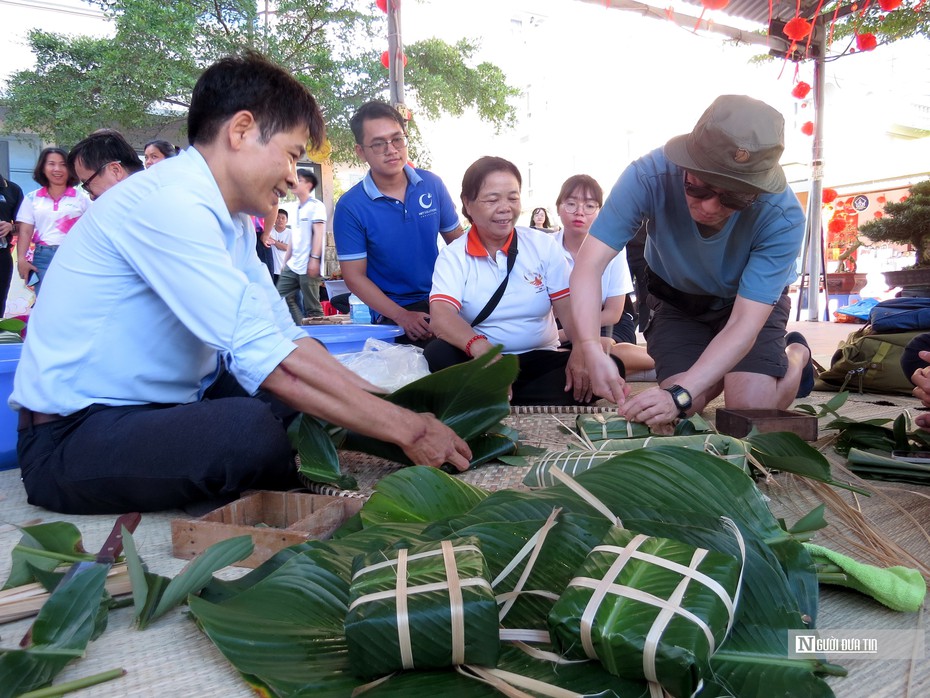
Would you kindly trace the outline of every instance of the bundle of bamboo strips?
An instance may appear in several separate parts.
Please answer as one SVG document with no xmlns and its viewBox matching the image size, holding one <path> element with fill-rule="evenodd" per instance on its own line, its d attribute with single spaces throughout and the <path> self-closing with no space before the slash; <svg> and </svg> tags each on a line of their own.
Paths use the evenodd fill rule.
<svg viewBox="0 0 930 698">
<path fill-rule="evenodd" d="M 0 623 L 5 623 L 36 615 L 50 595 L 40 583 L 30 583 L 0 591 Z M 105 589 L 113 596 L 125 595 L 131 592 L 131 584 L 127 567 L 124 562 L 113 566 L 109 571 Z"/>
</svg>

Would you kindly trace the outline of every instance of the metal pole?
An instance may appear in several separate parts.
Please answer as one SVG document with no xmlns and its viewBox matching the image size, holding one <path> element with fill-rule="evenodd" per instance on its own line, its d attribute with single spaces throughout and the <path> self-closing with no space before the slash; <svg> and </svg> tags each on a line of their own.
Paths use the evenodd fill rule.
<svg viewBox="0 0 930 698">
<path fill-rule="evenodd" d="M 404 94 L 405 90 L 404 82 L 403 47 L 401 32 L 401 0 L 387 0 L 389 72 L 389 89 L 390 101 L 405 118 L 409 118 L 404 101 Z"/>
<path fill-rule="evenodd" d="M 808 321 L 819 322 L 819 280 L 824 266 L 822 257 L 823 247 L 822 213 L 823 165 L 824 96 L 825 78 L 826 32 L 822 17 L 817 20 L 820 31 L 815 33 L 814 41 L 818 44 L 814 61 L 813 93 L 814 97 L 814 125 L 811 178 L 809 193 L 808 237 L 810 242 L 808 249 L 807 271 L 809 275 L 808 304 Z M 823 278 L 825 292 L 827 292 L 826 274 Z"/>
</svg>

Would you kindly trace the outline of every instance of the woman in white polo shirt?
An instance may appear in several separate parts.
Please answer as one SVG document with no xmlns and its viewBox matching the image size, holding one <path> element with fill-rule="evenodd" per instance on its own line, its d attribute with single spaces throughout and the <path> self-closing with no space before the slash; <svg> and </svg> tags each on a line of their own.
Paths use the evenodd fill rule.
<svg viewBox="0 0 930 698">
<path fill-rule="evenodd" d="M 83 190 L 74 189 L 79 180 L 67 167 L 67 151 L 56 147 L 49 147 L 41 150 L 33 175 L 34 180 L 40 185 L 40 189 L 27 193 L 17 214 L 18 232 L 17 252 L 19 276 L 29 284 L 30 272 L 36 272 L 37 282 L 32 285 L 37 297 L 43 280 L 54 255 L 70 230 L 89 206 L 90 200 Z M 84 182 L 85 187 L 101 173 L 102 168 Z M 28 255 L 32 241 L 35 245 L 31 260 Z"/>
<path fill-rule="evenodd" d="M 521 370 L 512 388 L 512 405 L 556 405 L 588 403 L 592 396 L 580 352 L 561 351 L 553 311 L 570 335 L 573 326 L 568 295 L 569 268 L 559 245 L 551 235 L 514 225 L 520 213 L 522 179 L 516 166 L 500 157 L 483 157 L 470 166 L 463 177 L 461 200 L 465 217 L 473 224 L 468 233 L 441 250 L 435 266 L 430 297 L 430 325 L 436 337 L 424 350 L 431 372 L 480 356 L 500 344 L 505 353 L 518 355 Z M 506 284 L 496 304 L 490 302 L 506 278 Z"/>
</svg>

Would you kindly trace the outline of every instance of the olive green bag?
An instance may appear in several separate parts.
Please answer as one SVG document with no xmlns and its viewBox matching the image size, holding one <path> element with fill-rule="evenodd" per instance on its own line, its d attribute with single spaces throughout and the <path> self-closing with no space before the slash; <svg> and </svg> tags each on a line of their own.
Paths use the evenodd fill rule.
<svg viewBox="0 0 930 698">
<path fill-rule="evenodd" d="M 870 325 L 866 325 L 841 341 L 831 360 L 830 367 L 819 372 L 814 389 L 838 391 L 911 394 L 913 386 L 899 364 L 906 346 L 911 340 L 927 331 L 874 334 Z"/>
</svg>

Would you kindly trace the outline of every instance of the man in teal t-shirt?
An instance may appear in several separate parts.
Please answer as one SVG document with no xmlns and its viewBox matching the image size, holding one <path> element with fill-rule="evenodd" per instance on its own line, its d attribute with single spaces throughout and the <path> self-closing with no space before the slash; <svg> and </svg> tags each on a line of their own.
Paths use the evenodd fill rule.
<svg viewBox="0 0 930 698">
<path fill-rule="evenodd" d="M 796 262 L 804 232 L 804 214 L 778 162 L 783 150 L 784 118 L 770 106 L 745 96 L 725 95 L 716 99 L 689 134 L 681 135 L 636 161 L 621 174 L 578 257 L 571 279 L 573 308 L 596 394 L 615 400 L 626 418 L 658 426 L 701 409 L 723 390 L 728 408 L 782 408 L 812 389 L 813 373 L 809 348 L 800 333 L 785 334 L 790 307 L 786 289 L 796 276 Z M 649 354 L 655 359 L 659 386 L 626 400 L 627 389 L 607 356 L 600 349 L 595 306 L 601 297 L 597 282 L 607 262 L 631 239 L 644 221 L 648 227 L 645 256 L 649 269 L 647 301 L 654 314 L 645 332 Z"/>
</svg>

